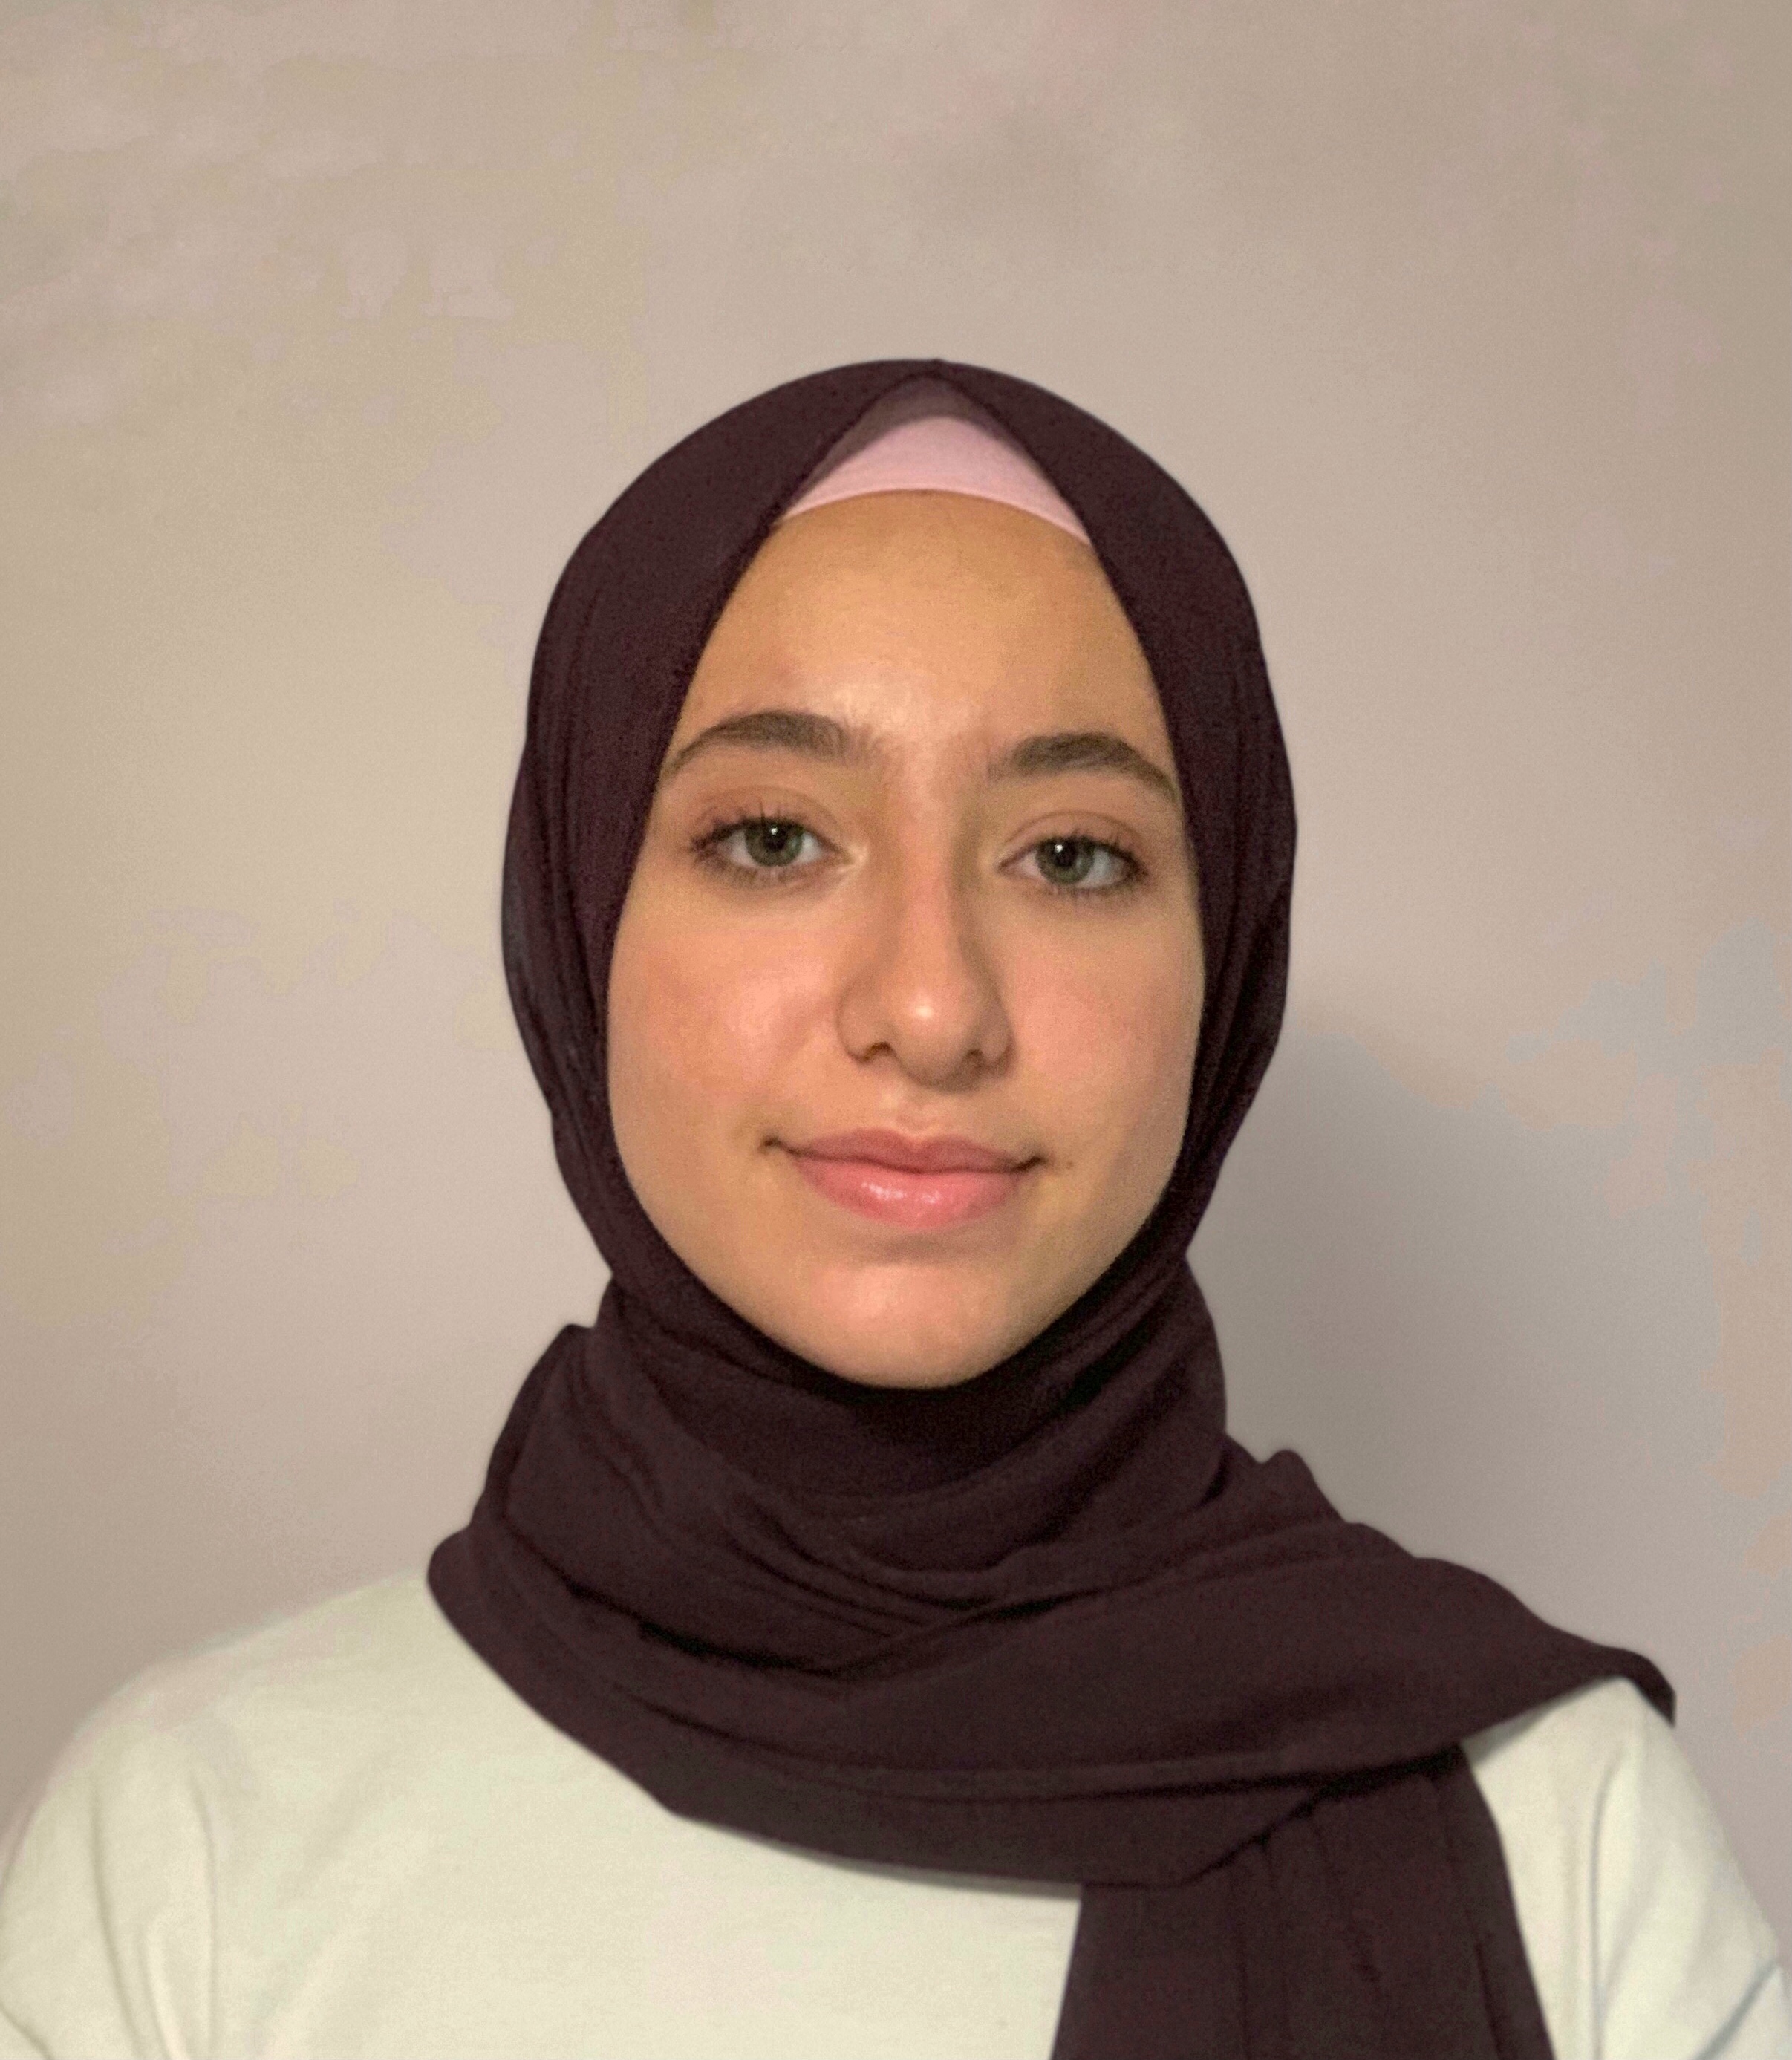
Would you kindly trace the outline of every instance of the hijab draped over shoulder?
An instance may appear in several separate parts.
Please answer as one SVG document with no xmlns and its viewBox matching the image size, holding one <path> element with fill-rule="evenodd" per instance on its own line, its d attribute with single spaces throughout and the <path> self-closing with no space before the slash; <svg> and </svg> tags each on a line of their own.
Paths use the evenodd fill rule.
<svg viewBox="0 0 1792 2060">
<path fill-rule="evenodd" d="M 462 1635 L 537 1711 L 680 1814 L 851 1858 L 1083 1885 L 1053 2059 L 1542 2060 L 1551 2051 L 1494 1826 L 1459 1747 L 1462 1739 L 1600 1676 L 1626 1675 L 1670 1718 L 1673 1693 L 1647 1659 L 1549 1627 L 1492 1580 L 1340 1519 L 1293 1452 L 1258 1462 L 1227 1435 L 1221 1356 L 1187 1252 L 1278 1035 L 1286 987 L 1295 824 L 1288 769 L 1250 600 L 1224 542 L 1182 487 L 1116 432 L 1050 393 L 996 372 L 934 361 L 859 364 L 804 377 L 734 408 L 675 446 L 629 487 L 578 546 L 551 601 L 537 656 L 505 860 L 502 920 L 508 980 L 568 1186 L 612 1274 L 592 1326 L 564 1329 L 521 1387 L 470 1523 L 435 1551 L 433 1592 Z M 1185 1135 L 1165 1192 L 1130 1244 L 1072 1306 L 1003 1364 L 944 1391 L 872 1389 L 828 1374 L 758 1332 L 692 1275 L 648 1221 L 620 1163 L 606 1091 L 605 998 L 613 939 L 665 751 L 706 637 L 749 560 L 818 465 L 876 405 L 920 378 L 944 381 L 1027 453 L 1084 529 L 1148 659 L 1175 758 L 1197 868 L 1207 985 Z"/>
</svg>

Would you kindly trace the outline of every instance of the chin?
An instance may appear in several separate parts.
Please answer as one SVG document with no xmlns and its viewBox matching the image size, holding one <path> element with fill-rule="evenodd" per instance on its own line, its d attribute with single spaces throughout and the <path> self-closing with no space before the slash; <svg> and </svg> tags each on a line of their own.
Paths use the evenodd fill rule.
<svg viewBox="0 0 1792 2060">
<path fill-rule="evenodd" d="M 877 1361 L 840 1363 L 836 1354 L 826 1359 L 818 1358 L 814 1361 L 836 1376 L 864 1387 L 889 1389 L 941 1390 L 967 1383 L 997 1362 L 993 1359 L 968 1365 L 956 1361 L 942 1365 L 917 1363 L 911 1358 L 899 1366 Z"/>
<path fill-rule="evenodd" d="M 1089 1284 L 1091 1252 L 1039 1252 L 1019 1255 L 908 1255 L 894 1262 L 834 1253 L 819 1263 L 798 1250 L 782 1249 L 783 1265 L 770 1264 L 763 1248 L 712 1287 L 767 1335 L 838 1378 L 876 1388 L 926 1390 L 963 1386 L 1006 1360 L 1045 1328 Z"/>
<path fill-rule="evenodd" d="M 917 1322 L 912 1300 L 900 1315 L 830 1314 L 819 1297 L 804 1303 L 799 1323 L 782 1331 L 782 1340 L 818 1366 L 842 1379 L 867 1386 L 886 1388 L 940 1389 L 968 1383 L 1006 1358 L 1025 1338 L 1013 1335 L 1012 1322 L 966 1327 L 961 1321 L 944 1335 L 928 1335 L 926 1324 Z"/>
</svg>

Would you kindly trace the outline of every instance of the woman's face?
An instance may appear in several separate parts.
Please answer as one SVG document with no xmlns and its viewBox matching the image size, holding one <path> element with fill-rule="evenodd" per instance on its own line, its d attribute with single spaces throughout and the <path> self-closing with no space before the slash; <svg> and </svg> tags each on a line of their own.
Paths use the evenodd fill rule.
<svg viewBox="0 0 1792 2060">
<path fill-rule="evenodd" d="M 767 1335 L 836 1375 L 876 1386 L 936 1388 L 970 1379 L 1032 1338 L 1101 1274 L 1145 1220 L 1167 1181 L 1183 1132 L 1203 991 L 1196 892 L 1172 754 L 1145 657 L 1091 549 L 1052 525 L 1003 505 L 945 493 L 863 496 L 803 513 L 774 532 L 732 595 L 703 653 L 666 756 L 615 942 L 608 996 L 610 1103 L 621 1157 L 637 1196 L 665 1240 L 708 1288 Z"/>
</svg>

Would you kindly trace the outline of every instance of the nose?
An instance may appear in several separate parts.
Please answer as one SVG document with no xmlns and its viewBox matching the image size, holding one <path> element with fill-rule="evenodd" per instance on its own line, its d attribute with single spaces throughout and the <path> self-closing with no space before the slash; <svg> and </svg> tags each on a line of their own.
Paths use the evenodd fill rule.
<svg viewBox="0 0 1792 2060">
<path fill-rule="evenodd" d="M 844 1045 L 856 1059 L 869 1061 L 886 1052 L 914 1080 L 939 1089 L 962 1087 L 1003 1064 L 1011 1050 L 1012 1034 L 997 963 L 980 927 L 975 884 L 944 859 L 896 865 L 867 896 L 861 930 L 839 999 L 839 1029 Z"/>
</svg>

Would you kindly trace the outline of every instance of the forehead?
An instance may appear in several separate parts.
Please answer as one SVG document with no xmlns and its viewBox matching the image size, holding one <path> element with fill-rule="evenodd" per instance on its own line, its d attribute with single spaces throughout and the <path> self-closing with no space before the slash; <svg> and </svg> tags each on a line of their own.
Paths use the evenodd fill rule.
<svg viewBox="0 0 1792 2060">
<path fill-rule="evenodd" d="M 808 511 L 775 529 L 729 597 L 698 665 L 674 740 L 721 715 L 793 700 L 875 725 L 952 711 L 967 725 L 996 728 L 1100 722 L 1163 741 L 1163 717 L 1145 655 L 1092 549 L 1048 522 L 1008 506 L 956 493 L 920 491 L 870 494 Z"/>
</svg>

